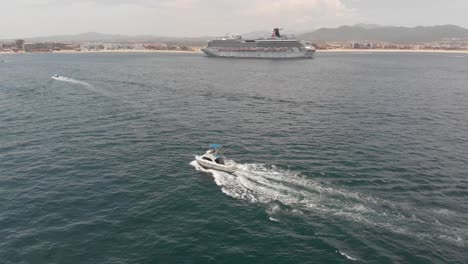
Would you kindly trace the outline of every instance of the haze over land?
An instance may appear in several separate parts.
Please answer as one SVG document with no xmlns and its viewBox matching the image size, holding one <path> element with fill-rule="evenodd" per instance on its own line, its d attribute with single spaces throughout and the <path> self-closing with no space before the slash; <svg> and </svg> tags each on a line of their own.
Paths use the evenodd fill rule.
<svg viewBox="0 0 468 264">
<path fill-rule="evenodd" d="M 0 32 L 1 38 L 28 38 L 42 36 L 79 34 L 85 32 L 104 32 L 108 34 L 139 35 L 182 37 L 216 36 L 228 33 L 241 33 L 280 26 L 298 32 L 308 32 L 320 27 L 335 27 L 360 23 L 404 26 L 408 27 L 452 24 L 468 28 L 468 19 L 466 15 L 468 8 L 468 0 L 452 0 L 448 3 L 436 0 L 418 0 L 406 1 L 400 0 L 386 1 L 364 0 L 241 0 L 235 1 L 199 0 L 162 0 L 158 1 L 144 0 L 88 0 L 84 1 L 68 0 L 17 0 L 2 2 Z"/>
<path fill-rule="evenodd" d="M 300 35 L 299 38 L 317 41 L 377 41 L 401 43 L 420 42 L 428 42 L 454 38 L 459 39 L 468 38 L 468 29 L 453 25 L 428 26 L 424 27 L 420 26 L 416 27 L 401 27 L 389 26 L 367 25 L 357 25 L 355 26 L 343 26 L 336 28 L 322 28 L 312 32 L 305 33 Z"/>
<path fill-rule="evenodd" d="M 400 43 L 437 41 L 447 39 L 468 39 L 468 29 L 453 25 L 407 27 L 381 26 L 373 24 L 358 24 L 353 26 L 343 26 L 335 28 L 321 28 L 313 31 L 297 34 L 297 38 L 320 42 L 341 41 L 379 41 Z M 132 35 L 106 34 L 94 32 L 72 35 L 62 35 L 38 37 L 27 39 L 27 41 L 60 41 L 75 42 L 98 41 L 111 42 L 154 41 L 173 42 L 191 44 L 198 44 L 202 45 L 213 36 L 185 37 L 172 37 L 145 35 Z M 263 31 L 255 31 L 242 34 L 244 38 L 253 38 L 271 35 L 269 31 L 265 30 Z M 290 31 L 285 32 L 290 34 Z"/>
</svg>

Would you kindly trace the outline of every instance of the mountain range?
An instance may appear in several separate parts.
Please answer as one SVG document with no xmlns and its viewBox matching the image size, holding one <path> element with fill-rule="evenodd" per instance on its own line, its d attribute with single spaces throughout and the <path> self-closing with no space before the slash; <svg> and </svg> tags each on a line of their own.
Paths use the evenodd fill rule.
<svg viewBox="0 0 468 264">
<path fill-rule="evenodd" d="M 94 32 L 89 32 L 80 34 L 72 35 L 59 35 L 29 38 L 25 38 L 26 42 L 92 42 L 148 42 L 155 41 L 169 43 L 174 43 L 190 45 L 202 45 L 206 43 L 207 39 L 210 39 L 210 37 L 171 37 L 148 35 L 136 35 L 132 36 L 128 35 L 112 34 L 106 34 Z"/>
<path fill-rule="evenodd" d="M 297 38 L 315 42 L 348 41 L 378 41 L 399 43 L 420 42 L 426 42 L 435 41 L 452 38 L 468 38 L 468 29 L 454 25 L 425 26 L 409 27 L 383 26 L 375 24 L 358 24 L 351 26 L 343 26 L 335 28 L 322 28 L 312 31 L 306 33 L 296 34 Z M 122 42 L 157 41 L 169 43 L 176 43 L 190 45 L 204 45 L 206 41 L 212 38 L 208 36 L 192 37 L 170 37 L 146 35 L 140 35 L 134 36 L 111 34 L 105 34 L 92 32 L 75 35 L 62 35 L 30 38 L 24 39 L 28 42 L 62 41 L 83 42 Z M 269 37 L 272 32 L 264 30 L 241 34 L 244 38 Z M 283 31 L 287 35 L 296 32 L 289 30 Z"/>
<path fill-rule="evenodd" d="M 468 29 L 453 25 L 426 26 L 410 27 L 381 26 L 377 25 L 361 24 L 351 26 L 343 26 L 336 28 L 321 28 L 312 32 L 302 34 L 298 36 L 298 38 L 317 42 L 344 41 L 377 41 L 401 43 L 418 42 L 426 42 L 435 41 L 452 38 L 468 38 Z"/>
</svg>

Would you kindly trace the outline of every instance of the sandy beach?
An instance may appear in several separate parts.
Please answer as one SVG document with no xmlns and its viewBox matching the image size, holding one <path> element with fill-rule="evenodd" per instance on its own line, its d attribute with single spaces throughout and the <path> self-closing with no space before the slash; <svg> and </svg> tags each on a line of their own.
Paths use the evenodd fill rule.
<svg viewBox="0 0 468 264">
<path fill-rule="evenodd" d="M 317 53 L 328 52 L 352 52 L 357 53 L 355 52 L 363 53 L 361 52 L 382 53 L 393 53 L 397 52 L 406 53 L 462 53 L 467 54 L 468 50 L 429 50 L 431 49 L 425 50 L 414 50 L 392 49 L 329 49 L 327 50 L 317 50 Z"/>
<path fill-rule="evenodd" d="M 58 53 L 67 54 L 88 53 L 200 53 L 202 52 L 198 49 L 192 50 L 192 51 L 170 50 L 143 50 L 125 49 L 122 49 L 118 50 L 86 50 L 82 51 L 68 50 L 55 51 L 45 52 L 26 52 L 22 51 L 18 52 L 8 51 L 0 51 L 0 54 L 22 54 L 29 53 L 27 54 L 40 53 Z"/>
<path fill-rule="evenodd" d="M 0 54 L 14 54 L 37 53 L 59 53 L 66 54 L 89 53 L 182 53 L 180 54 L 187 53 L 191 54 L 202 53 L 200 49 L 196 49 L 191 51 L 169 50 L 135 50 L 131 49 L 111 50 L 90 50 L 80 51 L 68 50 L 45 52 L 26 52 L 0 51 Z M 328 49 L 326 50 L 317 50 L 317 53 L 344 52 L 355 53 L 437 53 L 468 54 L 468 50 L 413 50 L 391 49 Z"/>
</svg>

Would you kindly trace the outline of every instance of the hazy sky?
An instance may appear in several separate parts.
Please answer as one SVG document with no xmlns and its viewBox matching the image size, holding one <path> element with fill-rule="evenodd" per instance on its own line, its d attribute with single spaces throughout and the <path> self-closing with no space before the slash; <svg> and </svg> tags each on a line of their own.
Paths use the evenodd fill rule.
<svg viewBox="0 0 468 264">
<path fill-rule="evenodd" d="M 468 0 L 296 0 L 235 0 L 231 1 L 221 0 L 0 0 L 0 37 L 26 37 L 65 34 L 73 34 L 93 31 L 104 33 L 136 35 L 140 34 L 174 36 L 186 36 L 221 35 L 227 33 L 244 33 L 252 31 L 269 29 L 277 26 L 294 31 L 305 31 L 321 27 L 333 27 L 345 24 L 368 23 L 408 26 L 446 24 L 456 24 L 468 28 Z"/>
</svg>

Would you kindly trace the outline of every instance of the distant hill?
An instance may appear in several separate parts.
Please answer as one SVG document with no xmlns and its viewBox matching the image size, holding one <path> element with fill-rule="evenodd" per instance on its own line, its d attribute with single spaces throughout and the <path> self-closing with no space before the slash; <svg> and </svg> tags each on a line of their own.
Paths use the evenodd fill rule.
<svg viewBox="0 0 468 264">
<path fill-rule="evenodd" d="M 89 32 L 80 34 L 72 35 L 60 35 L 39 37 L 29 38 L 25 38 L 26 42 L 146 42 L 157 41 L 169 43 L 177 43 L 191 45 L 204 45 L 210 37 L 195 37 L 191 38 L 187 37 L 166 37 L 162 36 L 142 35 L 138 35 L 132 36 L 116 34 L 106 34 L 94 32 Z"/>
<path fill-rule="evenodd" d="M 61 35 L 49 36 L 39 37 L 29 38 L 25 40 L 32 41 L 104 41 L 125 39 L 129 37 L 128 36 L 113 34 L 105 34 L 94 32 L 88 32 L 86 33 L 79 34 L 73 35 Z"/>
<path fill-rule="evenodd" d="M 317 42 L 323 41 L 327 42 L 334 41 L 378 41 L 400 43 L 435 41 L 450 38 L 468 38 L 468 29 L 453 25 L 406 27 L 384 26 L 373 24 L 357 24 L 353 26 L 343 26 L 336 28 L 321 28 L 311 32 L 299 34 L 288 29 L 282 32 L 285 36 L 296 33 L 297 38 Z M 213 39 L 209 36 L 193 37 L 171 37 L 147 35 L 137 35 L 133 36 L 114 34 L 106 34 L 94 32 L 72 35 L 61 35 L 41 37 L 25 38 L 26 42 L 107 42 L 164 42 L 170 44 L 178 44 L 192 46 L 204 46 L 208 40 Z M 241 34 L 244 39 L 263 37 L 269 37 L 272 31 L 264 30 Z"/>
<path fill-rule="evenodd" d="M 353 26 L 358 27 L 359 27 L 367 29 L 372 29 L 384 27 L 384 26 L 376 24 L 369 24 L 359 23 L 361 24 L 356 24 Z"/>
<path fill-rule="evenodd" d="M 468 38 L 468 29 L 453 25 L 406 27 L 383 26 L 359 24 L 354 26 L 343 26 L 336 28 L 322 28 L 309 33 L 301 34 L 298 38 L 313 41 L 373 41 L 396 42 L 402 43 L 415 42 L 422 42 L 435 41 L 450 38 Z"/>
</svg>

